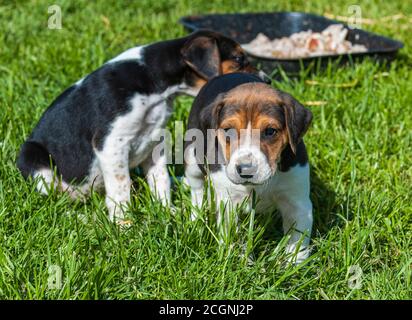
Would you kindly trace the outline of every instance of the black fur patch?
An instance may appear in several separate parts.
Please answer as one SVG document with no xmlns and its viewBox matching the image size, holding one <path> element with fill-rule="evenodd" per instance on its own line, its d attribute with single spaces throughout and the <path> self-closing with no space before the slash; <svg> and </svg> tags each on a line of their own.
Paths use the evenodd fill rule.
<svg viewBox="0 0 412 320">
<path fill-rule="evenodd" d="M 295 152 L 294 154 L 289 144 L 282 152 L 280 164 L 279 169 L 283 172 L 287 172 L 290 168 L 296 166 L 298 163 L 301 167 L 302 166 L 306 165 L 308 162 L 308 157 L 305 145 L 303 141 L 300 141 L 296 148 L 296 155 Z"/>
</svg>

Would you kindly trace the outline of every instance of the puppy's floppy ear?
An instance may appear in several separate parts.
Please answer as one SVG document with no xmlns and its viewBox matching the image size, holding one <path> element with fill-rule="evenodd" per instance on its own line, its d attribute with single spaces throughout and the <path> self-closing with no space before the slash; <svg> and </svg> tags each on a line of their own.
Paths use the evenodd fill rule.
<svg viewBox="0 0 412 320">
<path fill-rule="evenodd" d="M 218 47 L 215 39 L 208 37 L 204 36 L 200 36 L 188 41 L 183 47 L 181 51 L 182 56 L 184 61 L 196 72 L 204 79 L 208 80 L 220 74 L 220 56 Z"/>
<path fill-rule="evenodd" d="M 304 107 L 297 101 L 294 98 L 287 94 L 283 94 L 283 107 L 285 116 L 287 132 L 290 146 L 292 151 L 296 154 L 296 148 L 301 139 L 306 132 L 312 120 L 312 112 Z"/>
<path fill-rule="evenodd" d="M 200 116 L 200 122 L 202 126 L 202 128 L 206 130 L 209 129 L 217 129 L 219 124 L 219 120 L 220 112 L 222 109 L 224 105 L 224 100 L 225 94 L 221 93 L 205 108 L 201 111 Z"/>
</svg>

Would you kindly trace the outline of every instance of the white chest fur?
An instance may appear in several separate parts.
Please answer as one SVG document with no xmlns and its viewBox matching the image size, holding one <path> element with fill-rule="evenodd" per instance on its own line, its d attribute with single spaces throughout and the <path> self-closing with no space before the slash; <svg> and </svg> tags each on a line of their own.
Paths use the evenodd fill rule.
<svg viewBox="0 0 412 320">
<path fill-rule="evenodd" d="M 302 198 L 306 199 L 309 195 L 309 165 L 301 166 L 297 165 L 286 172 L 278 172 L 268 180 L 265 184 L 256 186 L 236 184 L 230 181 L 226 174 L 225 169 L 210 174 L 210 176 L 219 199 L 224 201 L 229 200 L 232 204 L 241 203 L 246 197 L 250 196 L 253 189 L 258 199 L 258 206 L 257 210 L 261 212 L 265 212 L 273 210 L 277 207 L 278 203 L 283 201 L 283 198 L 293 199 L 298 201 Z"/>
<path fill-rule="evenodd" d="M 246 185 L 237 185 L 231 182 L 226 174 L 225 169 L 209 174 L 212 180 L 215 188 L 216 200 L 231 204 L 239 204 L 255 190 L 258 201 L 256 211 L 262 213 L 278 208 L 282 216 L 284 234 L 290 233 L 290 238 L 285 250 L 289 254 L 293 254 L 287 259 L 291 262 L 300 263 L 308 257 L 310 251 L 308 248 L 313 221 L 312 212 L 312 204 L 309 197 L 310 188 L 309 179 L 309 164 L 303 166 L 297 165 L 291 168 L 286 172 L 278 172 L 263 185 L 253 187 Z M 249 200 L 249 209 L 251 204 Z"/>
</svg>

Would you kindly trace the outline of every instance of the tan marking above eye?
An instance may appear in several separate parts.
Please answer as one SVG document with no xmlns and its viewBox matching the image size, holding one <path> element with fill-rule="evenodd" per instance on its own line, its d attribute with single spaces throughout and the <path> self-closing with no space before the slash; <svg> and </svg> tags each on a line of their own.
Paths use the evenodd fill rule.
<svg viewBox="0 0 412 320">
<path fill-rule="evenodd" d="M 222 121 L 219 126 L 220 129 L 225 129 L 232 128 L 237 130 L 238 132 L 241 128 L 242 129 L 246 128 L 247 123 L 247 119 L 244 117 L 229 117 L 231 118 L 227 118 Z"/>
<path fill-rule="evenodd" d="M 260 114 L 256 115 L 258 116 L 255 116 L 252 122 L 252 128 L 257 129 L 263 130 L 267 128 L 273 128 L 279 131 L 281 130 L 281 126 L 278 120 L 269 116 Z"/>
</svg>

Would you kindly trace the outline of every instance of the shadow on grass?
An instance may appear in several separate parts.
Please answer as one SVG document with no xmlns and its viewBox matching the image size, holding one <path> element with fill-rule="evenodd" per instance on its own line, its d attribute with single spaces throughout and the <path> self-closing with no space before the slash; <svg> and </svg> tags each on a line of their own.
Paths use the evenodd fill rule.
<svg viewBox="0 0 412 320">
<path fill-rule="evenodd" d="M 323 235 L 327 233 L 331 227 L 337 223 L 337 217 L 332 212 L 337 212 L 337 208 L 339 204 L 336 201 L 336 195 L 334 191 L 323 181 L 319 177 L 315 171 L 311 171 L 311 198 L 313 206 L 314 222 L 313 230 L 314 230 L 313 234 L 317 232 Z"/>
</svg>

